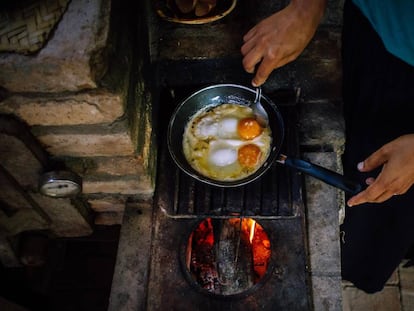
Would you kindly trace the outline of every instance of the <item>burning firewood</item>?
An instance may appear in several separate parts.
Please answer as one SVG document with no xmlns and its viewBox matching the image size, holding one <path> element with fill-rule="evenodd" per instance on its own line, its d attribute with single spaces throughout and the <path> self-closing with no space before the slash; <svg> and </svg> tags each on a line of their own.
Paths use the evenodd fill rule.
<svg viewBox="0 0 414 311">
<path fill-rule="evenodd" d="M 261 226 L 251 219 L 242 219 L 238 218 L 226 219 L 215 219 L 207 218 L 200 223 L 190 236 L 187 251 L 187 267 L 191 272 L 194 279 L 205 289 L 210 292 L 218 294 L 228 295 L 242 292 L 257 283 L 266 272 L 271 252 L 269 239 Z"/>
<path fill-rule="evenodd" d="M 252 273 L 252 255 L 248 236 L 241 231 L 242 227 L 240 218 L 223 221 L 220 239 L 217 245 L 217 254 L 218 272 L 221 283 L 221 294 L 230 294 L 240 292 L 247 288 L 253 286 L 254 277 Z"/>
<path fill-rule="evenodd" d="M 207 219 L 200 223 L 199 227 L 193 232 L 191 239 L 192 243 L 191 252 L 191 262 L 190 269 L 199 284 L 205 289 L 214 293 L 218 287 L 218 274 L 217 274 L 215 258 L 213 250 L 214 244 L 213 227 L 212 229 L 211 219 Z"/>
</svg>

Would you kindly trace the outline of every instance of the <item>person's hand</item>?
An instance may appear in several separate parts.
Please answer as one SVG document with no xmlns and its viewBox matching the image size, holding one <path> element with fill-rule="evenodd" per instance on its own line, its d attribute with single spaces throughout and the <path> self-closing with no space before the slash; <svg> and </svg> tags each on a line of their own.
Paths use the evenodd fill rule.
<svg viewBox="0 0 414 311">
<path fill-rule="evenodd" d="M 256 87 L 261 85 L 265 82 L 272 71 L 292 61 L 298 57 L 311 40 L 323 15 L 326 4 L 326 0 L 292 0 L 287 7 L 263 20 L 254 27 L 243 37 L 244 43 L 241 48 L 241 52 L 243 56 L 243 66 L 246 71 L 250 73 L 256 72 L 251 84 Z M 255 69 L 257 64 L 259 65 L 256 71 Z"/>
<path fill-rule="evenodd" d="M 382 165 L 382 169 L 377 178 L 369 178 L 365 181 L 369 186 L 363 191 L 354 196 L 348 200 L 347 205 L 352 206 L 368 202 L 377 203 L 384 202 L 394 195 L 400 195 L 405 193 L 414 183 L 414 134 L 409 134 L 398 138 L 385 145 L 371 155 L 362 162 L 358 164 L 358 169 L 362 172 L 368 172 Z"/>
</svg>

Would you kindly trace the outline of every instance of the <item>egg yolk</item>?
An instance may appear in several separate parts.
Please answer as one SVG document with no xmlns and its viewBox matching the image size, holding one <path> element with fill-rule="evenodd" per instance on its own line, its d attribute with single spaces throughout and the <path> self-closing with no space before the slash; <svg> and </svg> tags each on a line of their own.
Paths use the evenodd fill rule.
<svg viewBox="0 0 414 311">
<path fill-rule="evenodd" d="M 250 118 L 246 118 L 239 120 L 237 130 L 240 137 L 246 140 L 249 140 L 254 138 L 258 136 L 262 133 L 263 129 L 256 120 L 256 119 L 249 117 Z"/>
<path fill-rule="evenodd" d="M 245 167 L 251 168 L 255 167 L 258 162 L 261 152 L 260 148 L 256 145 L 252 144 L 247 144 L 239 148 L 238 153 L 238 160 L 241 165 Z"/>
</svg>

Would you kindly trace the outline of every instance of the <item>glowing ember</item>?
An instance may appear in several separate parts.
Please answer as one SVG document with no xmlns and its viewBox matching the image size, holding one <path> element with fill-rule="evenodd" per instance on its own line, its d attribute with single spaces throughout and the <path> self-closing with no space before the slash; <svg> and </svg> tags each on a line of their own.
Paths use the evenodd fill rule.
<svg viewBox="0 0 414 311">
<path fill-rule="evenodd" d="M 262 226 L 254 220 L 250 218 L 213 219 L 207 218 L 200 223 L 190 236 L 187 247 L 187 267 L 196 281 L 205 289 L 211 292 L 224 295 L 238 293 L 248 289 L 259 281 L 263 277 L 267 270 L 271 254 L 270 240 Z"/>
</svg>

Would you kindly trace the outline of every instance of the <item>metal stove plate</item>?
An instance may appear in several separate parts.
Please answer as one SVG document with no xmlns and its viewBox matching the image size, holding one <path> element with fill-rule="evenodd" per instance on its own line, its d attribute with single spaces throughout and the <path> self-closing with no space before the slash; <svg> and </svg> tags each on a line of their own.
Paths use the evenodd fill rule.
<svg viewBox="0 0 414 311">
<path fill-rule="evenodd" d="M 224 188 L 208 185 L 196 180 L 179 170 L 173 161 L 168 151 L 165 142 L 161 150 L 156 196 L 159 200 L 161 208 L 167 216 L 174 218 L 202 218 L 207 217 L 228 218 L 238 216 L 254 217 L 258 219 L 271 219 L 297 216 L 301 213 L 303 205 L 302 196 L 302 182 L 301 175 L 295 171 L 280 164 L 275 163 L 264 175 L 257 180 L 243 186 L 231 188 Z M 296 125 L 297 121 L 297 105 L 280 105 L 280 110 L 286 123 L 286 138 L 282 149 L 284 153 L 295 156 L 299 153 L 299 145 Z"/>
</svg>

